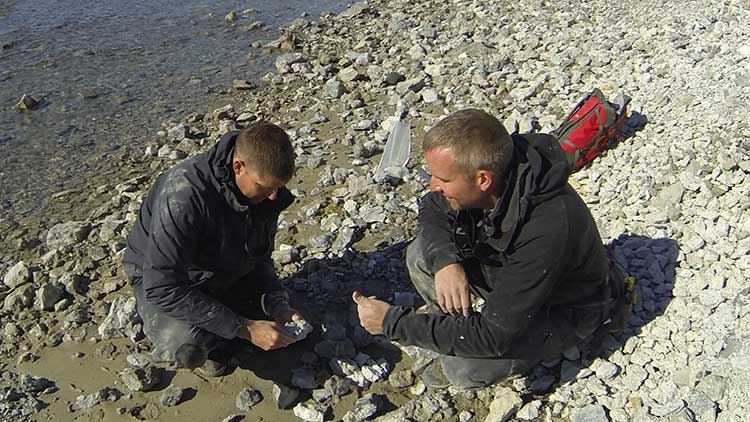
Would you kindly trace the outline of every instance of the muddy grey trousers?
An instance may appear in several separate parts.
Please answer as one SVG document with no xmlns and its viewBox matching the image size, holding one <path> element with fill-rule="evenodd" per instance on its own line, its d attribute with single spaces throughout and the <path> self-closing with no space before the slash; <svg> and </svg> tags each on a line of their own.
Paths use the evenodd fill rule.
<svg viewBox="0 0 750 422">
<path fill-rule="evenodd" d="M 162 312 L 145 298 L 142 282 L 135 282 L 133 290 L 137 305 L 137 311 L 143 322 L 144 334 L 152 341 L 154 348 L 152 355 L 156 361 L 167 362 L 180 361 L 174 357 L 183 345 L 192 345 L 202 349 L 206 355 L 214 350 L 227 344 L 227 340 L 201 328 L 193 326 L 186 322 L 170 316 Z M 225 290 L 225 294 L 215 298 L 229 307 L 238 314 L 248 318 L 259 318 L 264 315 L 261 304 L 262 293 L 252 288 L 253 283 L 236 283 L 236 287 Z"/>
<path fill-rule="evenodd" d="M 519 359 L 481 359 L 442 355 L 439 358 L 445 376 L 452 385 L 465 388 L 477 388 L 484 387 L 511 376 L 525 373 L 538 363 L 540 359 L 523 360 Z M 438 306 L 433 273 L 428 270 L 425 261 L 421 236 L 419 236 L 407 247 L 407 266 L 413 285 L 426 303 L 430 312 L 442 312 Z M 487 290 L 470 279 L 470 288 L 473 294 L 482 298 L 486 296 Z"/>
</svg>

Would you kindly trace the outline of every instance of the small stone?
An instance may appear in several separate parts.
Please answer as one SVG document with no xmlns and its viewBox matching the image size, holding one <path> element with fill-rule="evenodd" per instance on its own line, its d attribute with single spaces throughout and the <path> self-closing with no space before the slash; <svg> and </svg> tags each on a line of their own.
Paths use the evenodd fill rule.
<svg viewBox="0 0 750 422">
<path fill-rule="evenodd" d="M 292 375 L 291 384 L 294 386 L 304 390 L 312 390 L 318 387 L 319 383 L 316 379 L 315 374 L 313 371 L 307 368 L 297 368 L 292 371 Z"/>
<path fill-rule="evenodd" d="M 226 22 L 233 23 L 237 21 L 238 15 L 236 11 L 230 11 L 230 12 L 226 14 L 224 18 Z"/>
<path fill-rule="evenodd" d="M 323 422 L 325 417 L 325 411 L 311 404 L 302 403 L 298 403 L 293 409 L 294 415 L 307 422 Z"/>
<path fill-rule="evenodd" d="M 136 302 L 134 297 L 127 298 L 123 296 L 118 296 L 113 301 L 110 306 L 109 312 L 103 323 L 97 329 L 101 339 L 107 339 L 129 337 L 137 320 Z"/>
<path fill-rule="evenodd" d="M 46 243 L 49 249 L 62 249 L 71 246 L 73 246 L 85 240 L 91 230 L 91 224 L 84 222 L 70 222 L 58 224 L 49 229 L 46 238 Z"/>
<path fill-rule="evenodd" d="M 3 283 L 9 287 L 14 288 L 27 282 L 31 281 L 31 272 L 29 268 L 24 261 L 19 261 L 8 270 L 3 278 Z"/>
<path fill-rule="evenodd" d="M 256 86 L 253 82 L 245 80 L 240 79 L 237 79 L 233 80 L 233 88 L 236 90 L 250 90 L 256 88 Z"/>
<path fill-rule="evenodd" d="M 712 400 L 718 402 L 723 398 L 727 382 L 725 378 L 714 374 L 710 374 L 700 380 L 697 386 L 697 389 L 707 395 Z"/>
<path fill-rule="evenodd" d="M 592 404 L 579 409 L 575 410 L 571 418 L 572 422 L 609 422 L 609 418 L 607 417 L 603 406 L 596 404 Z"/>
<path fill-rule="evenodd" d="M 34 110 L 39 106 L 39 102 L 35 98 L 28 94 L 24 94 L 19 100 L 15 106 L 20 110 Z"/>
<path fill-rule="evenodd" d="M 341 97 L 346 91 L 343 84 L 338 79 L 332 78 L 325 83 L 323 87 L 323 96 L 325 97 L 337 99 Z"/>
<path fill-rule="evenodd" d="M 49 311 L 53 310 L 56 303 L 60 301 L 65 294 L 65 290 L 61 286 L 56 283 L 45 283 L 41 288 L 36 291 L 34 307 L 38 310 Z"/>
<path fill-rule="evenodd" d="M 601 380 L 606 381 L 616 377 L 620 369 L 617 365 L 607 361 L 603 360 L 599 360 L 593 365 L 593 369 L 596 374 L 596 377 Z"/>
<path fill-rule="evenodd" d="M 160 398 L 160 402 L 163 406 L 168 407 L 172 407 L 177 405 L 182 402 L 185 396 L 187 389 L 175 386 L 171 384 L 163 393 Z"/>
<path fill-rule="evenodd" d="M 127 388 L 133 391 L 149 391 L 161 381 L 161 368 L 150 365 L 144 368 L 127 368 L 120 373 L 120 378 Z"/>
<path fill-rule="evenodd" d="M 354 404 L 352 409 L 344 415 L 343 422 L 362 422 L 368 419 L 377 413 L 378 407 L 379 396 L 370 393 L 357 400 Z"/>
<path fill-rule="evenodd" d="M 519 394 L 508 388 L 500 388 L 496 390 L 494 398 L 490 405 L 489 412 L 484 422 L 505 422 L 515 415 L 516 411 L 523 405 L 523 401 Z"/>
<path fill-rule="evenodd" d="M 237 408 L 243 411 L 248 411 L 263 400 L 263 397 L 260 391 L 255 389 L 250 388 L 246 388 L 241 390 L 236 399 L 236 404 Z"/>
<path fill-rule="evenodd" d="M 284 324 L 284 329 L 290 336 L 295 338 L 296 341 L 300 341 L 306 338 L 313 330 L 313 326 L 305 320 L 299 320 L 295 321 L 291 321 Z"/>
<path fill-rule="evenodd" d="M 288 409 L 296 401 L 299 396 L 299 391 L 295 389 L 286 386 L 282 384 L 274 384 L 272 392 L 273 392 L 274 401 L 279 409 Z"/>
<path fill-rule="evenodd" d="M 522 420 L 537 420 L 541 416 L 541 412 L 542 402 L 539 400 L 535 400 L 530 402 L 525 405 L 517 412 L 516 417 Z"/>
</svg>

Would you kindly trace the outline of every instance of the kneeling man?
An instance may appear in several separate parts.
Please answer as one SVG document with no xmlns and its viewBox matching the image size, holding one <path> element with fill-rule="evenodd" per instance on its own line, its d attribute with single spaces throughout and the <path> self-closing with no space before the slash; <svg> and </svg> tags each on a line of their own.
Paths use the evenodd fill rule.
<svg viewBox="0 0 750 422">
<path fill-rule="evenodd" d="M 542 360 L 558 356 L 563 350 L 582 343 L 611 323 L 610 314 L 617 305 L 613 299 L 623 282 L 621 276 L 610 276 L 608 259 L 595 223 L 586 205 L 567 182 L 570 169 L 556 140 L 549 135 L 537 134 L 510 136 L 498 120 L 484 111 L 469 108 L 451 114 L 428 131 L 423 142 L 423 151 L 431 172 L 430 191 L 421 201 L 419 212 L 419 235 L 407 248 L 407 265 L 412 282 L 428 306 L 428 314 L 418 313 L 412 308 L 395 306 L 354 292 L 361 324 L 372 333 L 382 333 L 392 340 L 433 350 L 442 356 L 422 376 L 426 385 L 436 387 L 451 385 L 470 388 L 486 386 L 511 375 L 523 373 Z M 472 308 L 472 296 L 482 298 L 485 306 L 477 313 Z"/>
<path fill-rule="evenodd" d="M 230 339 L 241 338 L 264 350 L 285 347 L 296 340 L 283 330 L 284 323 L 303 318 L 288 303 L 288 295 L 279 282 L 271 258 L 279 213 L 292 203 L 293 197 L 284 186 L 293 177 L 295 154 L 287 134 L 279 126 L 259 120 L 244 129 L 226 134 L 210 150 L 192 157 L 167 171 L 158 178 L 141 206 L 138 219 L 129 233 L 123 266 L 131 281 L 145 333 L 153 342 L 156 356 L 188 367 L 203 366 L 204 374 L 217 376 L 225 373 L 227 356 L 223 347 Z"/>
</svg>

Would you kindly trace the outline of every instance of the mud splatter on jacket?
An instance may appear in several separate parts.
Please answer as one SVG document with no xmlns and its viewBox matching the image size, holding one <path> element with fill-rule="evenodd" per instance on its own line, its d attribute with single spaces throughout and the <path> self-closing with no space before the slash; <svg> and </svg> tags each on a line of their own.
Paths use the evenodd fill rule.
<svg viewBox="0 0 750 422">
<path fill-rule="evenodd" d="M 236 337 L 244 320 L 213 297 L 215 293 L 227 288 L 252 271 L 258 276 L 250 281 L 261 285 L 259 290 L 271 293 L 283 290 L 278 280 L 270 255 L 273 250 L 278 217 L 281 211 L 293 203 L 293 196 L 286 188 L 279 189 L 276 201 L 267 200 L 257 205 L 249 204 L 236 186 L 231 165 L 233 148 L 237 135 L 236 130 L 225 135 L 210 150 L 187 159 L 159 177 L 141 206 L 138 219 L 130 231 L 123 260 L 123 269 L 137 283 L 142 283 L 146 299 L 166 314 L 228 339 Z"/>
<path fill-rule="evenodd" d="M 452 263 L 462 262 L 469 272 L 483 278 L 491 291 L 481 314 L 468 317 L 458 317 L 435 314 L 416 314 L 414 309 L 391 306 L 384 319 L 384 332 L 390 339 L 434 350 L 442 354 L 480 358 L 502 357 L 517 358 L 559 353 L 561 348 L 570 346 L 575 334 L 590 332 L 606 318 L 602 296 L 606 294 L 608 263 L 598 230 L 587 206 L 567 182 L 569 170 L 556 141 L 548 135 L 513 136 L 514 154 L 504 193 L 492 212 L 473 210 L 453 211 L 441 193 L 429 192 L 420 203 L 419 224 L 426 248 L 427 265 L 433 273 Z"/>
</svg>

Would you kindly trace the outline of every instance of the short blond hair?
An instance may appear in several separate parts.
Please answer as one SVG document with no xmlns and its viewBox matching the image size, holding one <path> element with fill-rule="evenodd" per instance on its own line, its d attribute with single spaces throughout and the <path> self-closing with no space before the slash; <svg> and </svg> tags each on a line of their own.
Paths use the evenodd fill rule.
<svg viewBox="0 0 750 422">
<path fill-rule="evenodd" d="M 422 143 L 423 152 L 440 149 L 448 149 L 452 151 L 454 162 L 471 176 L 478 170 L 492 170 L 496 175 L 503 176 L 506 172 L 512 157 L 513 146 L 511 137 L 501 123 L 493 116 L 483 110 L 475 109 L 464 109 L 455 112 L 442 119 L 427 132 Z"/>
</svg>

